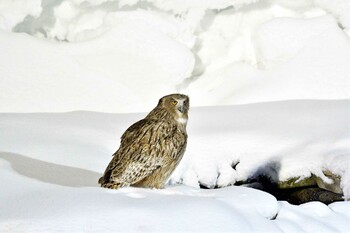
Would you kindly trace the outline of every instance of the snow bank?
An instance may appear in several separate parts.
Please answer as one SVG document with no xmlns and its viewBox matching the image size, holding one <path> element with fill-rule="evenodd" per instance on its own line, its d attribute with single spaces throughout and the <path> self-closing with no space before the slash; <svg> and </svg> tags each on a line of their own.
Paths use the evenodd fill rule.
<svg viewBox="0 0 350 233">
<path fill-rule="evenodd" d="M 121 22 L 118 30 L 108 32 L 103 37 L 87 43 L 72 44 L 51 42 L 39 40 L 23 34 L 13 34 L 5 32 L 0 32 L 0 41 L 2 54 L 1 65 L 0 71 L 2 84 L 0 88 L 0 109 L 11 112 L 54 111 L 63 111 L 81 109 L 93 109 L 106 112 L 123 111 L 133 112 L 139 109 L 147 109 L 150 99 L 159 98 L 160 93 L 165 94 L 176 91 L 173 86 L 188 76 L 192 69 L 193 63 L 193 56 L 185 47 L 161 35 L 149 34 L 149 36 L 142 34 L 144 25 L 133 24 L 134 27 L 140 27 L 135 31 L 129 28 L 130 24 Z M 169 53 L 173 55 L 169 59 Z"/>
<path fill-rule="evenodd" d="M 258 52 L 254 54 L 256 63 L 261 69 L 257 70 L 251 66 L 241 62 L 232 62 L 235 50 L 229 51 L 224 61 L 215 60 L 211 63 L 206 65 L 206 71 L 195 81 L 185 89 L 196 105 L 222 105 L 250 103 L 269 101 L 299 99 L 337 99 L 350 97 L 350 65 L 350 42 L 348 37 L 337 27 L 336 22 L 333 18 L 326 16 L 315 19 L 304 20 L 296 19 L 275 19 L 261 25 L 255 36 L 255 44 Z M 223 46 L 222 50 L 228 50 Z"/>
<path fill-rule="evenodd" d="M 350 104 L 348 100 L 328 101 L 307 101 L 287 101 L 226 107 L 217 107 L 192 109 L 190 113 L 190 121 L 188 127 L 189 141 L 186 153 L 183 161 L 173 175 L 171 183 L 178 182 L 197 187 L 202 184 L 208 187 L 222 187 L 252 178 L 262 174 L 269 176 L 273 180 L 285 181 L 291 178 L 306 178 L 313 174 L 324 179 L 326 183 L 330 181 L 322 174 L 325 169 L 342 177 L 342 185 L 345 197 L 350 197 L 350 161 L 349 156 L 350 146 L 349 142 L 350 134 L 349 123 L 350 115 L 349 108 Z M 110 159 L 110 155 L 118 148 L 120 134 L 133 122 L 142 118 L 145 114 L 125 114 L 119 115 L 75 112 L 62 114 L 1 114 L 2 130 L 0 136 L 2 143 L 0 150 L 20 154 L 67 166 L 77 167 L 102 172 Z M 84 156 L 84 159 L 77 159 L 76 156 Z"/>
<path fill-rule="evenodd" d="M 201 108 L 190 113 L 189 133 L 190 137 L 185 159 L 173 177 L 177 181 L 182 181 L 190 185 L 196 185 L 198 181 L 208 187 L 223 186 L 266 173 L 273 180 L 285 181 L 292 177 L 306 178 L 314 174 L 324 178 L 325 182 L 329 182 L 321 171 L 327 169 L 343 177 L 342 182 L 343 190 L 346 196 L 350 195 L 350 188 L 348 180 L 349 156 L 350 147 L 349 140 L 350 133 L 349 122 L 350 116 L 349 101 L 283 101 L 261 104 L 254 104 L 223 108 Z"/>
<path fill-rule="evenodd" d="M 193 106 L 226 105 L 294 99 L 337 99 L 350 98 L 349 70 L 350 58 L 350 49 L 348 33 L 348 1 L 339 1 L 335 4 L 329 1 L 292 1 L 282 0 L 270 2 L 264 1 L 223 0 L 217 1 L 162 1 L 64 1 L 37 1 L 32 5 L 20 4 L 16 1 L 0 3 L 0 37 L 0 82 L 1 112 L 56 112 L 76 110 L 85 110 L 111 112 L 139 112 L 151 109 L 153 99 L 172 92 L 183 92 L 191 96 Z M 14 32 L 26 32 L 28 36 Z"/>
<path fill-rule="evenodd" d="M 334 203 L 329 206 L 317 202 L 296 206 L 283 202 L 278 202 L 269 194 L 249 188 L 236 186 L 209 190 L 180 185 L 167 186 L 164 190 L 153 190 L 133 188 L 110 190 L 97 187 L 97 181 L 118 145 L 120 135 L 133 122 L 141 118 L 146 114 L 112 114 L 88 112 L 65 113 L 0 114 L 0 183 L 4 186 L 1 195 L 0 232 L 31 231 L 35 232 L 88 231 L 108 232 L 112 231 L 151 232 L 165 231 L 170 232 L 236 231 L 245 232 L 314 232 L 316 228 L 321 232 L 349 232 L 349 202 Z M 344 178 L 342 185 L 345 195 L 349 196 L 350 159 L 349 148 L 350 129 L 344 126 L 349 124 L 349 101 L 304 100 L 275 102 L 226 107 L 192 108 L 188 127 L 189 141 L 185 156 L 172 178 L 172 183 L 178 181 L 197 187 L 199 182 L 209 186 L 225 186 L 239 180 L 264 172 L 276 179 L 284 179 L 298 175 L 305 177 L 313 173 L 321 173 L 323 169 L 328 169 Z"/>
</svg>

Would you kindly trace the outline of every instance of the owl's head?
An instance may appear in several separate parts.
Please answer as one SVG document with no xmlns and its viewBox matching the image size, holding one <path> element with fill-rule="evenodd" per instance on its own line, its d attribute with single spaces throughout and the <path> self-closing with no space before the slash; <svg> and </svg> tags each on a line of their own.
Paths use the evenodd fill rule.
<svg viewBox="0 0 350 233">
<path fill-rule="evenodd" d="M 159 101 L 158 106 L 164 108 L 173 115 L 175 119 L 181 123 L 187 123 L 189 106 L 189 97 L 185 95 L 181 94 L 173 94 L 162 97 Z"/>
</svg>

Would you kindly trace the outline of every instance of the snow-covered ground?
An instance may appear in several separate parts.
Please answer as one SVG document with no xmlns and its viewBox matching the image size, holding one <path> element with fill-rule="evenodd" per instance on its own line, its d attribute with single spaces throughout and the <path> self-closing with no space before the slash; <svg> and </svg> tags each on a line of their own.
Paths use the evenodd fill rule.
<svg viewBox="0 0 350 233">
<path fill-rule="evenodd" d="M 182 162 L 172 178 L 172 183 L 181 182 L 185 184 L 168 186 L 163 190 L 152 190 L 133 188 L 110 190 L 98 187 L 97 181 L 118 145 L 120 135 L 132 123 L 146 114 L 112 114 L 89 112 L 15 114 L 0 114 L 0 180 L 3 187 L 1 194 L 0 232 L 49 232 L 58 231 L 81 232 L 107 232 L 111 231 L 130 232 L 275 232 L 350 232 L 350 202 L 338 202 L 327 206 L 316 201 L 298 206 L 278 201 L 270 194 L 250 188 L 234 186 L 211 190 L 198 189 L 199 184 L 226 186 L 240 180 L 255 175 L 260 171 L 264 171 L 282 180 L 290 177 L 322 174 L 322 168 L 343 176 L 342 185 L 344 192 L 348 197 L 350 186 L 349 128 L 344 127 L 349 120 L 349 100 L 313 100 L 309 101 L 286 101 L 226 107 L 193 108 L 190 113 L 188 149 Z M 231 167 L 239 161 L 238 166 Z"/>
<path fill-rule="evenodd" d="M 350 232 L 350 202 L 339 202 L 328 205 L 316 202 L 295 206 L 279 201 L 268 193 L 244 187 L 226 186 L 264 173 L 275 180 L 285 181 L 292 177 L 304 178 L 314 174 L 329 182 L 322 172 L 326 170 L 342 177 L 340 185 L 345 197 L 350 196 L 350 1 L 345 0 L 136 0 L 2 0 L 0 4 L 0 175 L 0 232 L 235 232 Z M 162 190 L 127 188 L 119 190 L 108 190 L 97 187 L 97 181 L 118 145 L 120 135 L 132 123 L 141 118 L 154 107 L 160 97 L 173 92 L 188 94 L 191 99 L 190 121 L 188 125 L 189 141 L 185 157 L 173 175 L 169 186 Z M 214 190 L 198 189 L 199 184 L 209 187 L 224 187 Z"/>
</svg>

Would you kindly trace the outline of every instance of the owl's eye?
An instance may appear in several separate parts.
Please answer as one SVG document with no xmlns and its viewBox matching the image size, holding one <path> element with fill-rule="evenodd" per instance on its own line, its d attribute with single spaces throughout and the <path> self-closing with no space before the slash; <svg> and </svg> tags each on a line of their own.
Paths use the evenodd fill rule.
<svg viewBox="0 0 350 233">
<path fill-rule="evenodd" d="M 179 102 L 176 101 L 172 101 L 172 104 L 175 105 Z"/>
</svg>

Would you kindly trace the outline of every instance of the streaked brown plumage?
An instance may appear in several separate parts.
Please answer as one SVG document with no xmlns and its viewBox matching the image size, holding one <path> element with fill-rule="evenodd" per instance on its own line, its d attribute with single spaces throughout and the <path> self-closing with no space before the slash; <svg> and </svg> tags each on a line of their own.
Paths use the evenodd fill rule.
<svg viewBox="0 0 350 233">
<path fill-rule="evenodd" d="M 187 140 L 186 126 L 188 117 L 189 99 L 186 95 L 178 94 L 173 94 L 162 97 L 159 101 L 157 106 L 143 119 L 131 125 L 121 137 L 121 143 L 119 149 L 112 155 L 114 156 L 106 169 L 104 175 L 98 180 L 102 187 L 111 188 L 115 189 L 126 186 L 133 186 L 153 188 L 162 188 L 169 177 L 181 160 L 185 151 Z"/>
</svg>

